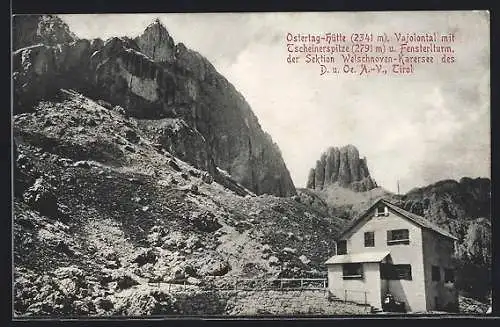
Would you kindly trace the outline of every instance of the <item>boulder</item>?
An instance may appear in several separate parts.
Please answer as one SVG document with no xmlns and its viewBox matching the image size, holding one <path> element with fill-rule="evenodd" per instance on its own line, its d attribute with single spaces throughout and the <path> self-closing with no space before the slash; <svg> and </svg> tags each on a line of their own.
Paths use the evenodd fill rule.
<svg viewBox="0 0 500 327">
<path fill-rule="evenodd" d="M 275 256 L 270 256 L 268 259 L 268 261 L 269 265 L 274 266 L 278 266 L 280 262 L 280 260 Z"/>
<path fill-rule="evenodd" d="M 95 299 L 94 302 L 96 306 L 104 311 L 110 312 L 114 307 L 114 304 L 112 300 L 109 298 L 107 298 L 99 297 Z"/>
<path fill-rule="evenodd" d="M 100 99 L 96 101 L 96 103 L 103 107 L 107 109 L 113 109 L 113 106 L 108 102 L 101 99 Z"/>
<path fill-rule="evenodd" d="M 191 184 L 190 190 L 191 192 L 197 194 L 198 192 L 198 186 L 194 184 L 192 186 Z"/>
<path fill-rule="evenodd" d="M 189 222 L 199 230 L 205 232 L 213 232 L 222 227 L 222 226 L 218 221 L 217 217 L 212 213 L 208 211 L 204 211 L 202 212 L 192 212 L 188 218 Z"/>
<path fill-rule="evenodd" d="M 209 184 L 213 183 L 214 179 L 213 176 L 208 173 L 203 173 L 202 176 L 202 181 L 208 184 Z"/>
<path fill-rule="evenodd" d="M 75 251 L 69 243 L 68 241 L 64 240 L 59 240 L 56 245 L 54 249 L 57 252 L 65 254 L 69 256 L 73 256 L 75 255 Z"/>
<path fill-rule="evenodd" d="M 53 218 L 57 218 L 60 214 L 58 207 L 57 199 L 54 193 L 51 185 L 42 177 L 36 179 L 35 183 L 25 191 L 23 195 L 24 201 L 34 209 L 38 211 L 43 215 Z"/>
<path fill-rule="evenodd" d="M 118 270 L 112 273 L 112 281 L 116 282 L 116 289 L 119 290 L 127 289 L 135 285 L 138 285 L 139 283 L 132 274 L 122 269 L 123 270 Z"/>
<path fill-rule="evenodd" d="M 172 158 L 167 161 L 168 165 L 174 169 L 175 171 L 179 171 L 180 172 L 181 170 L 177 163 L 176 163 L 175 159 Z"/>
<path fill-rule="evenodd" d="M 72 164 L 73 167 L 82 168 L 91 168 L 92 166 L 90 162 L 88 161 L 78 161 Z"/>
<path fill-rule="evenodd" d="M 201 284 L 202 281 L 201 280 L 194 277 L 188 277 L 187 279 L 187 283 L 191 285 L 197 285 L 197 286 Z"/>
<path fill-rule="evenodd" d="M 128 129 L 125 134 L 125 138 L 130 142 L 135 144 L 139 142 L 140 141 L 140 137 L 135 130 L 131 129 Z"/>
<path fill-rule="evenodd" d="M 306 265 L 310 263 L 312 261 L 308 259 L 307 256 L 303 255 L 302 254 L 299 258 L 299 259 L 302 263 Z"/>
<path fill-rule="evenodd" d="M 144 249 L 134 258 L 132 262 L 136 263 L 140 266 L 142 266 L 148 263 L 155 264 L 158 258 L 158 255 L 154 249 L 148 248 L 149 249 Z"/>
<path fill-rule="evenodd" d="M 151 247 L 161 246 L 164 243 L 162 235 L 160 232 L 153 232 L 149 234 L 148 233 L 147 240 Z"/>
<path fill-rule="evenodd" d="M 227 274 L 231 270 L 231 266 L 227 260 L 220 257 L 214 256 L 208 256 L 203 259 L 197 263 L 198 268 L 197 271 L 200 276 L 223 276 Z"/>
</svg>

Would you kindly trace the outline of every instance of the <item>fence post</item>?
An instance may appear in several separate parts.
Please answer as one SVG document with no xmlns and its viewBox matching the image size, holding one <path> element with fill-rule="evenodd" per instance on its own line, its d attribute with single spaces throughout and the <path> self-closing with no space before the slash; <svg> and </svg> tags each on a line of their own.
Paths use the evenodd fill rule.
<svg viewBox="0 0 500 327">
<path fill-rule="evenodd" d="M 234 283 L 234 290 L 237 290 L 237 278 Z"/>
<path fill-rule="evenodd" d="M 323 282 L 323 288 L 326 288 L 326 279 L 324 279 Z"/>
<path fill-rule="evenodd" d="M 300 279 L 300 288 L 303 289 L 303 279 Z"/>
<path fill-rule="evenodd" d="M 343 298 L 345 298 L 345 302 L 347 302 L 347 288 L 344 293 L 345 293 L 345 297 Z"/>
<path fill-rule="evenodd" d="M 172 283 L 168 283 L 168 292 L 170 292 L 171 284 Z"/>
<path fill-rule="evenodd" d="M 284 280 L 280 279 L 280 290 L 284 289 L 283 288 L 283 281 Z"/>
<path fill-rule="evenodd" d="M 365 305 L 367 305 L 367 292 L 365 291 L 364 293 Z"/>
</svg>

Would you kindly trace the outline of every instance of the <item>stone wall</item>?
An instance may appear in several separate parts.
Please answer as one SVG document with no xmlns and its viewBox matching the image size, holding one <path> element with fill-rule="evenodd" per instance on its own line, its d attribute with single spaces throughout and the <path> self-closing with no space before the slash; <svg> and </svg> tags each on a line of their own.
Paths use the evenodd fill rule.
<svg viewBox="0 0 500 327">
<path fill-rule="evenodd" d="M 370 307 L 342 301 L 337 299 L 329 299 L 328 291 L 320 290 L 288 290 L 284 291 L 274 290 L 268 290 L 264 291 L 207 291 L 194 293 L 179 293 L 175 296 L 177 300 L 177 306 L 183 315 L 236 315 L 243 316 L 266 315 L 361 315 L 370 313 Z"/>
</svg>

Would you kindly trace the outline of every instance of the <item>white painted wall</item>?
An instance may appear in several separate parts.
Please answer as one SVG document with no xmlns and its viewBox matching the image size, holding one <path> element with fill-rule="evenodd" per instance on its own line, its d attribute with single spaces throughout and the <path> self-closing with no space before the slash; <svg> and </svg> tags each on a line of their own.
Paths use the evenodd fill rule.
<svg viewBox="0 0 500 327">
<path fill-rule="evenodd" d="M 407 310 L 412 311 L 425 311 L 427 306 L 426 303 L 426 291 L 424 277 L 423 251 L 422 240 L 422 231 L 420 227 L 407 219 L 400 216 L 389 209 L 389 216 L 375 217 L 375 208 L 371 213 L 351 231 L 345 237 L 347 240 L 347 249 L 348 253 L 355 253 L 371 251 L 382 251 L 387 250 L 391 251 L 390 258 L 393 264 L 410 264 L 412 271 L 412 280 L 400 280 L 388 281 L 383 283 L 379 281 L 379 289 L 386 286 L 396 299 L 406 303 Z M 394 229 L 408 229 L 410 241 L 408 245 L 403 244 L 393 245 L 387 245 L 387 231 Z M 375 236 L 375 247 L 364 247 L 364 232 L 373 231 Z M 363 285 L 371 292 L 376 292 L 377 286 L 372 281 Z M 336 274 L 332 274 L 332 279 L 330 279 L 330 284 L 339 284 Z M 340 264 L 340 278 L 342 281 L 342 269 Z M 385 295 L 385 289 L 381 289 L 381 296 Z M 349 286 L 360 286 L 354 283 Z M 378 276 L 380 280 L 380 273 Z"/>
<path fill-rule="evenodd" d="M 365 303 L 365 299 L 369 305 L 381 308 L 381 284 L 379 267 L 379 263 L 363 263 L 363 278 L 359 279 L 343 279 L 343 273 L 342 264 L 329 265 L 328 269 L 329 287 L 330 292 L 340 299 L 360 303 Z"/>
</svg>

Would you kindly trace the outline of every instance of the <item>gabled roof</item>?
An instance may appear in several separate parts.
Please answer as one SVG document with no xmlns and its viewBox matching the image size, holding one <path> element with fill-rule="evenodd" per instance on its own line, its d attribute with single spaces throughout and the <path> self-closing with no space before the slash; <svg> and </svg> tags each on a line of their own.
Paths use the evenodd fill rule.
<svg viewBox="0 0 500 327">
<path fill-rule="evenodd" d="M 336 264 L 351 263 L 356 263 L 377 262 L 381 262 L 384 258 L 390 254 L 390 251 L 380 251 L 376 252 L 373 251 L 369 252 L 355 253 L 343 255 L 336 255 L 332 257 L 325 262 L 326 265 Z"/>
<path fill-rule="evenodd" d="M 403 217 L 409 220 L 423 228 L 433 231 L 445 237 L 457 240 L 457 238 L 447 231 L 428 220 L 421 216 L 412 213 L 407 211 L 384 199 L 380 199 L 377 201 L 359 216 L 353 220 L 351 224 L 341 233 L 340 238 L 342 237 L 360 223 L 374 208 L 377 205 L 381 202 L 385 204 L 389 208 Z"/>
</svg>

